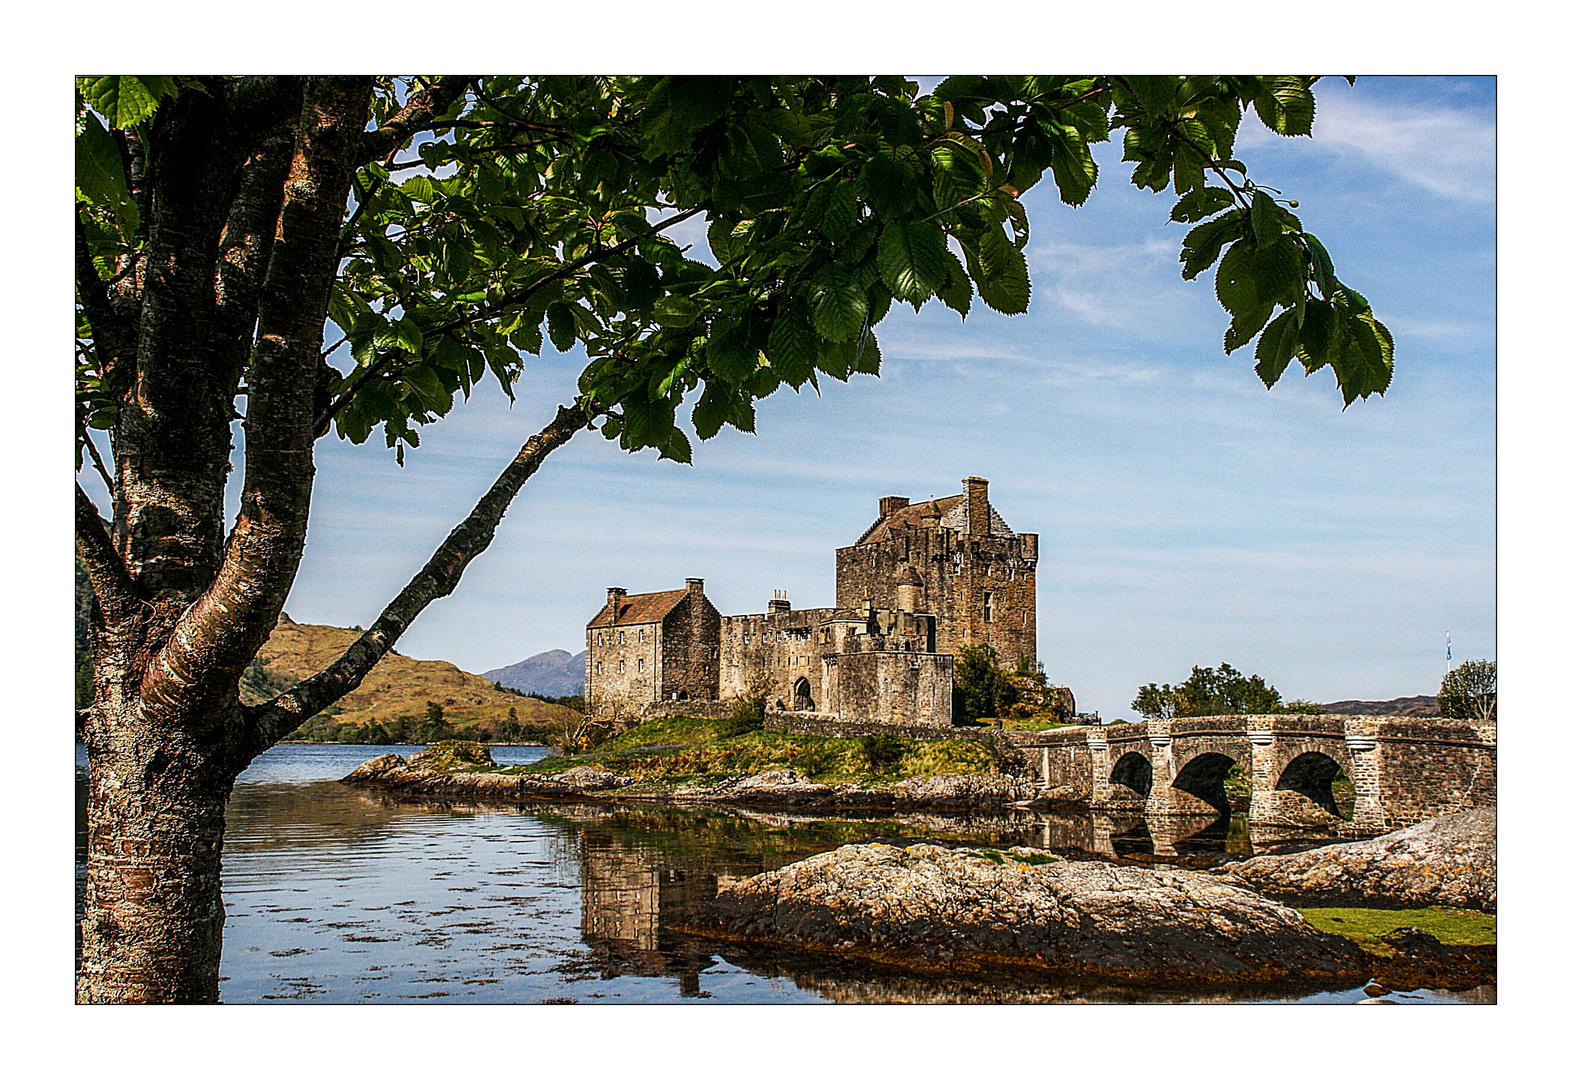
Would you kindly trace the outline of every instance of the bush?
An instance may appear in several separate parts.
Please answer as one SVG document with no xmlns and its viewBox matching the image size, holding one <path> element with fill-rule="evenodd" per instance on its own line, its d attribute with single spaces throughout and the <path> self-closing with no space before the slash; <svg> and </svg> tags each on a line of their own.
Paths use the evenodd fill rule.
<svg viewBox="0 0 1572 1080">
<path fill-rule="evenodd" d="M 906 748 L 904 741 L 899 737 L 889 733 L 878 733 L 861 736 L 861 748 L 871 767 L 874 771 L 882 772 L 896 764 L 905 756 Z"/>
<path fill-rule="evenodd" d="M 1025 754 L 1000 732 L 993 732 L 981 740 L 988 751 L 993 768 L 1000 774 L 1014 776 L 1028 775 L 1031 771 L 1030 764 Z"/>
<path fill-rule="evenodd" d="M 961 648 L 954 670 L 954 698 L 952 715 L 961 725 L 985 717 L 998 717 L 1016 703 L 1020 695 L 1009 674 L 999 666 L 997 651 L 988 645 L 966 645 Z"/>
<path fill-rule="evenodd" d="M 742 692 L 731 706 L 727 718 L 730 734 L 739 734 L 762 729 L 766 704 L 774 688 L 774 679 L 768 672 L 755 671 L 749 678 Z"/>
<path fill-rule="evenodd" d="M 1437 695 L 1437 705 L 1442 716 L 1484 722 L 1496 722 L 1497 671 L 1495 662 L 1490 660 L 1474 660 L 1464 662 L 1446 674 Z"/>
</svg>

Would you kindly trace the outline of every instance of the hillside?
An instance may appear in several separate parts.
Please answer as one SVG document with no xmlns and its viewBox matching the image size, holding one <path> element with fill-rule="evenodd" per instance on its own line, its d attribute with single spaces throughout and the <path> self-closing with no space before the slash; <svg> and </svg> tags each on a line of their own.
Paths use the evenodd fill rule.
<svg viewBox="0 0 1572 1080">
<path fill-rule="evenodd" d="M 1440 716 L 1435 696 L 1421 695 L 1380 701 L 1348 700 L 1328 703 L 1323 706 L 1324 711 L 1329 714 L 1354 715 Z"/>
<path fill-rule="evenodd" d="M 579 694 L 583 692 L 585 680 L 585 652 L 571 654 L 564 650 L 555 649 L 532 656 L 517 663 L 483 673 L 483 678 L 522 692 L 558 696 Z"/>
<path fill-rule="evenodd" d="M 480 733 L 469 730 L 479 725 L 499 734 L 512 709 L 521 727 L 557 729 L 578 715 L 566 707 L 496 690 L 489 679 L 463 671 L 447 661 L 413 660 L 394 651 L 383 658 L 357 688 L 328 711 L 335 727 L 349 723 L 358 727 L 374 720 L 385 726 L 403 719 L 412 724 L 425 717 L 428 701 L 441 705 L 445 721 L 454 726 L 461 737 L 473 737 Z M 263 647 L 241 690 L 243 699 L 250 702 L 304 679 L 331 663 L 359 636 L 359 630 L 295 623 L 285 614 Z"/>
</svg>

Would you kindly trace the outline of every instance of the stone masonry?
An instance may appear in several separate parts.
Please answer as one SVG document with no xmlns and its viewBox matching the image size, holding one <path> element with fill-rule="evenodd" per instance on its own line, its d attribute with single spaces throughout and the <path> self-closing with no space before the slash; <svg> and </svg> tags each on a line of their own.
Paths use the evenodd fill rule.
<svg viewBox="0 0 1572 1080">
<path fill-rule="evenodd" d="M 621 715 L 669 708 L 671 702 L 732 700 L 767 682 L 766 705 L 773 710 L 838 717 L 847 722 L 930 728 L 952 727 L 953 654 L 965 645 L 992 645 L 1005 665 L 1036 662 L 1035 570 L 1038 551 L 1037 534 L 1015 534 L 989 502 L 987 480 L 968 476 L 961 494 L 914 505 L 899 495 L 880 499 L 878 518 L 853 545 L 836 551 L 836 608 L 795 609 L 779 591 L 760 614 L 721 616 L 703 596 L 702 579 L 690 579 L 685 590 L 631 595 L 621 588 L 608 589 L 608 602 L 587 626 L 586 699 L 592 715 Z"/>
</svg>

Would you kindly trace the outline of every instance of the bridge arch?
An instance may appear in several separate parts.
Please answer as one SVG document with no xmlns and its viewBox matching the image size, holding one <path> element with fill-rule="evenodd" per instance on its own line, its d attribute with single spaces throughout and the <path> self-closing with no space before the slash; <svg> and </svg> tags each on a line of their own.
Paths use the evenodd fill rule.
<svg viewBox="0 0 1572 1080">
<path fill-rule="evenodd" d="M 1226 754 L 1214 751 L 1204 751 L 1193 756 L 1179 769 L 1172 782 L 1173 788 L 1197 797 L 1224 816 L 1231 812 L 1224 784 L 1229 772 L 1236 763 L 1236 759 Z"/>
<path fill-rule="evenodd" d="M 1149 758 L 1140 752 L 1131 751 L 1122 755 L 1115 764 L 1109 776 L 1109 783 L 1130 789 L 1144 798 L 1150 795 L 1153 784 L 1153 767 Z"/>
<path fill-rule="evenodd" d="M 1275 785 L 1275 790 L 1297 792 L 1335 817 L 1347 819 L 1338 808 L 1332 788 L 1332 783 L 1341 776 L 1347 778 L 1348 774 L 1344 766 L 1333 756 L 1318 750 L 1307 750 L 1296 755 L 1285 764 Z"/>
</svg>

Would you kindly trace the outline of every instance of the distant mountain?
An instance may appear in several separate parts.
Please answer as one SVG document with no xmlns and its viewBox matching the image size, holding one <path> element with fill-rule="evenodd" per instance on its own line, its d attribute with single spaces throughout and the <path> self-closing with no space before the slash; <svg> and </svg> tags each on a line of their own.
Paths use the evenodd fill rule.
<svg viewBox="0 0 1572 1080">
<path fill-rule="evenodd" d="M 482 673 L 484 678 L 524 693 L 560 696 L 583 693 L 585 678 L 585 652 L 571 654 L 564 650 L 556 649 L 535 655 L 514 664 Z"/>
<path fill-rule="evenodd" d="M 463 734 L 466 725 L 482 721 L 493 724 L 513 714 L 522 724 L 563 725 L 578 714 L 567 708 L 495 691 L 491 678 L 467 673 L 448 662 L 416 660 L 392 650 L 373 667 L 358 688 L 337 702 L 336 723 L 361 724 L 372 719 L 390 720 L 423 717 L 428 701 L 443 705 L 446 720 Z M 242 685 L 242 699 L 248 702 L 263 700 L 323 669 L 361 636 L 358 630 L 296 623 L 285 614 L 260 650 Z"/>
<path fill-rule="evenodd" d="M 1326 713 L 1346 715 L 1389 715 L 1423 717 L 1440 716 L 1435 696 L 1412 696 L 1381 701 L 1346 700 L 1324 704 L 1323 708 Z"/>
</svg>

